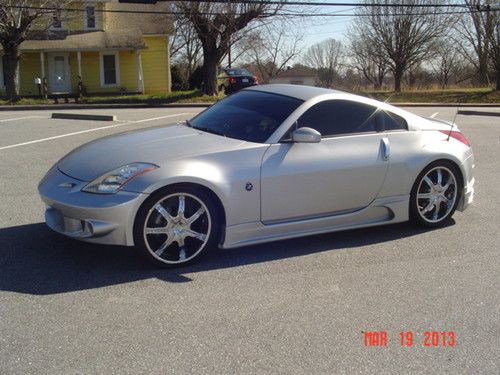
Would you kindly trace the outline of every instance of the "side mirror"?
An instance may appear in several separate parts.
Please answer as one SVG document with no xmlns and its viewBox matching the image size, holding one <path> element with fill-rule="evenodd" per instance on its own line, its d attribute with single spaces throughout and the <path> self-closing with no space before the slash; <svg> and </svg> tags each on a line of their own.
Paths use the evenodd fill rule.
<svg viewBox="0 0 500 375">
<path fill-rule="evenodd" d="M 302 127 L 292 132 L 291 136 L 291 140 L 294 142 L 299 143 L 319 143 L 321 140 L 321 132 L 320 134 L 317 130 L 307 127 Z"/>
</svg>

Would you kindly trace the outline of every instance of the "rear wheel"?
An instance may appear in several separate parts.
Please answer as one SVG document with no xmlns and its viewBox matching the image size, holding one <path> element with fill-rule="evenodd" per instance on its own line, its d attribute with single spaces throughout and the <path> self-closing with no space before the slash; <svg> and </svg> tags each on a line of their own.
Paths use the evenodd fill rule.
<svg viewBox="0 0 500 375">
<path fill-rule="evenodd" d="M 189 187 L 179 189 L 165 189 L 152 195 L 140 209 L 137 215 L 134 227 L 134 236 L 135 244 L 146 258 L 156 264 L 163 267 L 174 267 L 193 263 L 202 257 L 217 242 L 218 224 L 217 209 L 205 192 Z"/>
<path fill-rule="evenodd" d="M 444 225 L 451 217 L 455 211 L 458 204 L 458 200 L 462 187 L 460 176 L 455 165 L 450 162 L 444 161 L 438 161 L 427 166 L 419 175 L 412 189 L 410 200 L 410 216 L 413 221 L 421 225 L 429 227 L 436 227 Z"/>
</svg>

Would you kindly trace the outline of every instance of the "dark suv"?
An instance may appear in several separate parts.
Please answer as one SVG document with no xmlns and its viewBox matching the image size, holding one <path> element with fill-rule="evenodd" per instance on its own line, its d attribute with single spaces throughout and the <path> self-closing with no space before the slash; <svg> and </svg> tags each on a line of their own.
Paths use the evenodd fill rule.
<svg viewBox="0 0 500 375">
<path fill-rule="evenodd" d="M 259 84 L 257 78 L 247 70 L 243 68 L 227 68 L 225 69 L 220 69 L 218 74 L 217 81 L 219 91 L 223 91 L 227 94 L 233 93 L 243 88 Z"/>
</svg>

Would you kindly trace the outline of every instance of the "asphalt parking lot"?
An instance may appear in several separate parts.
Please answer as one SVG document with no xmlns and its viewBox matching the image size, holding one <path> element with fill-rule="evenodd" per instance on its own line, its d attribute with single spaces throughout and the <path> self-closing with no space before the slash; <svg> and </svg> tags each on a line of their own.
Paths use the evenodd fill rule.
<svg viewBox="0 0 500 375">
<path fill-rule="evenodd" d="M 456 213 L 452 224 L 439 230 L 424 230 L 405 224 L 336 233 L 230 250 L 216 250 L 195 266 L 176 270 L 158 270 L 141 260 L 131 248 L 98 246 L 69 240 L 50 231 L 43 223 L 44 206 L 37 195 L 36 184 L 59 158 L 82 143 L 110 134 L 183 120 L 200 111 L 196 108 L 171 108 L 167 109 L 73 110 L 68 112 L 116 114 L 117 122 L 101 122 L 51 119 L 48 111 L 0 112 L 0 374 L 87 374 L 140 373 L 253 374 L 500 373 L 500 168 L 500 117 L 460 116 L 455 119 L 474 147 L 476 162 L 476 191 L 474 204 L 464 213 Z M 423 347 L 425 331 L 456 333 L 455 347 Z M 388 347 L 367 347 L 364 343 L 364 331 L 387 331 Z M 453 120 L 456 108 L 408 108 L 418 114 Z M 401 347 L 399 332 L 414 332 L 414 346 Z"/>
</svg>

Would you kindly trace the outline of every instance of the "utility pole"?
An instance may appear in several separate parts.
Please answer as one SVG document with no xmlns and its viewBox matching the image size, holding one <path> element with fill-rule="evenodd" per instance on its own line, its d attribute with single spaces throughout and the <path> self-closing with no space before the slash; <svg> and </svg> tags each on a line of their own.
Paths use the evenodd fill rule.
<svg viewBox="0 0 500 375">
<path fill-rule="evenodd" d="M 232 51 L 232 30 L 231 32 L 232 25 L 229 25 L 230 29 L 229 36 L 228 57 L 228 68 L 231 68 L 232 62 L 231 49 Z M 228 13 L 232 12 L 231 11 L 231 0 L 228 0 Z"/>
</svg>

